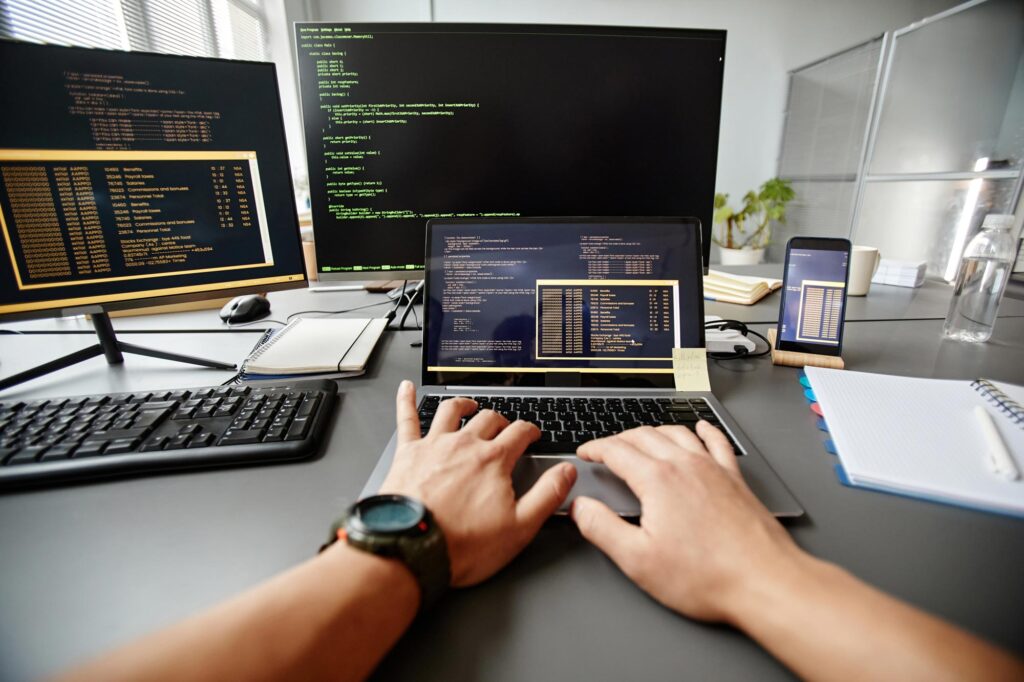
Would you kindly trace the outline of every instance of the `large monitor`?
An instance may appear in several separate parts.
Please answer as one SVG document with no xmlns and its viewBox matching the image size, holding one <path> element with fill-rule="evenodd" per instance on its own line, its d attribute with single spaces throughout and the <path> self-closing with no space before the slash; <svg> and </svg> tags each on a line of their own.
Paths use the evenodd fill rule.
<svg viewBox="0 0 1024 682">
<path fill-rule="evenodd" d="M 302 286 L 306 281 L 274 66 L 269 64 L 61 47 L 0 41 L 0 310 L 0 318 L 8 319 L 103 311 Z"/>
<path fill-rule="evenodd" d="M 725 31 L 576 26 L 449 24 L 365 24 L 297 23 L 295 30 L 318 271 L 323 279 L 404 279 L 422 276 L 425 227 L 427 219 L 539 216 L 695 216 L 701 220 L 703 264 L 707 268 L 717 159 L 725 47 Z"/>
<path fill-rule="evenodd" d="M 0 270 L 0 320 L 90 312 L 102 344 L 0 382 L 0 389 L 102 352 L 111 363 L 121 362 L 121 350 L 215 367 L 232 366 L 128 345 L 115 340 L 108 311 L 307 285 L 274 66 L 270 64 L 73 48 L 0 41 Z"/>
</svg>

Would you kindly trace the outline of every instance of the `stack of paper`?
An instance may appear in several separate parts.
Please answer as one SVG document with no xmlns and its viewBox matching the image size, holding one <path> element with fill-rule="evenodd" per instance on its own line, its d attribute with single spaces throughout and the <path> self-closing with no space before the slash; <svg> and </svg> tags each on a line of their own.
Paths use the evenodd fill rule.
<svg viewBox="0 0 1024 682">
<path fill-rule="evenodd" d="M 703 278 L 704 298 L 708 300 L 747 305 L 752 305 L 773 291 L 781 287 L 783 280 L 763 277 L 739 275 L 712 270 Z"/>
<path fill-rule="evenodd" d="M 872 283 L 908 287 L 920 287 L 924 281 L 926 266 L 926 261 L 902 261 L 887 259 L 882 259 L 872 281 Z"/>
</svg>

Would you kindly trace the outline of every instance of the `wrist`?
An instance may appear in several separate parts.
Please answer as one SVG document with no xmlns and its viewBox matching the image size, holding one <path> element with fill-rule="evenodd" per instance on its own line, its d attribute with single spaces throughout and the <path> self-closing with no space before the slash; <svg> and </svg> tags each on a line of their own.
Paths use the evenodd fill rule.
<svg viewBox="0 0 1024 682">
<path fill-rule="evenodd" d="M 386 557 L 372 554 L 350 546 L 346 543 L 338 542 L 323 551 L 320 556 L 339 577 L 339 580 L 374 586 L 376 592 L 387 595 L 393 606 L 398 606 L 403 612 L 407 610 L 410 622 L 418 610 L 421 599 L 421 592 L 418 582 L 409 567 L 396 558 Z"/>
<path fill-rule="evenodd" d="M 743 577 L 727 590 L 722 601 L 723 620 L 753 636 L 767 615 L 784 615 L 788 605 L 795 603 L 805 594 L 809 584 L 817 581 L 822 572 L 835 567 L 808 554 L 795 545 L 781 550 L 768 561 L 746 567 Z"/>
</svg>

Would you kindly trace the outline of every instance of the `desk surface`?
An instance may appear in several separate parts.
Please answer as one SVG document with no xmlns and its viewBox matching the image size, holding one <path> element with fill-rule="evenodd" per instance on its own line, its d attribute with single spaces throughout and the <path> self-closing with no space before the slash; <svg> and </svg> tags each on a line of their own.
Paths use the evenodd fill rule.
<svg viewBox="0 0 1024 682">
<path fill-rule="evenodd" d="M 323 456 L 307 463 L 144 478 L 1 496 L 0 508 L 0 679 L 32 679 L 207 607 L 313 555 L 330 520 L 357 495 L 392 431 L 393 391 L 400 379 L 418 375 L 418 350 L 409 347 L 416 333 L 386 334 L 366 376 L 341 382 L 342 401 Z M 589 677 L 595 679 L 789 679 L 789 673 L 751 641 L 729 629 L 698 624 L 676 616 L 649 600 L 567 524 L 555 520 L 512 565 L 486 584 L 449 595 L 431 616 L 413 628 L 380 667 L 380 678 L 521 680 Z M 716 393 L 807 509 L 807 517 L 789 526 L 799 544 L 890 592 L 1019 653 L 1024 653 L 1020 614 L 1024 609 L 1024 525 L 1017 520 L 840 486 L 792 370 L 757 360 L 712 363 L 710 376 Z M 960 379 L 983 375 L 1024 385 L 1024 318 L 1002 319 L 990 344 L 975 346 L 940 340 L 941 321 L 863 322 L 848 325 L 845 356 L 850 369 Z M 228 374 L 130 356 L 125 366 L 109 370 L 100 358 L 3 394 L 4 398 L 215 384 Z M 232 360 L 247 351 L 257 334 L 123 335 L 128 341 Z M 4 375 L 92 341 L 77 335 L 0 336 Z"/>
<path fill-rule="evenodd" d="M 866 297 L 849 297 L 846 314 L 846 321 L 871 321 L 913 319 L 945 319 L 952 291 L 950 286 L 941 282 L 929 280 L 919 289 L 874 284 Z M 341 311 L 371 305 L 375 306 L 353 312 L 353 315 L 380 316 L 389 309 L 389 300 L 382 294 L 369 294 L 363 291 L 353 291 L 314 293 L 301 289 L 269 293 L 272 309 L 269 320 L 285 321 L 287 316 L 304 311 Z M 220 319 L 218 309 L 187 312 L 112 318 L 115 330 L 124 332 L 209 331 L 259 330 L 281 326 L 264 320 L 229 329 Z M 774 292 L 754 305 L 750 306 L 705 301 L 705 313 L 748 323 L 776 323 L 778 315 L 780 293 Z M 26 332 L 92 332 L 92 325 L 82 316 L 73 318 L 43 319 L 24 322 L 2 324 L 3 328 Z M 727 270 L 780 278 L 782 266 L 777 263 L 755 266 L 734 266 Z M 1007 297 L 1001 304 L 999 314 L 1003 317 L 1024 316 L 1024 300 Z"/>
</svg>

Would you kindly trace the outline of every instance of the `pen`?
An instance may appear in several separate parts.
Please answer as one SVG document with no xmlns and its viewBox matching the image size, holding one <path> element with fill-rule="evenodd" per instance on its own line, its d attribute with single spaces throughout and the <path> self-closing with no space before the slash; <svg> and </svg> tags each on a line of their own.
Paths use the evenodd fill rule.
<svg viewBox="0 0 1024 682">
<path fill-rule="evenodd" d="M 1020 474 L 995 424 L 987 410 L 981 406 L 975 406 L 974 412 L 985 438 L 992 467 L 995 473 L 1009 480 L 1016 480 L 1020 478 Z"/>
</svg>

